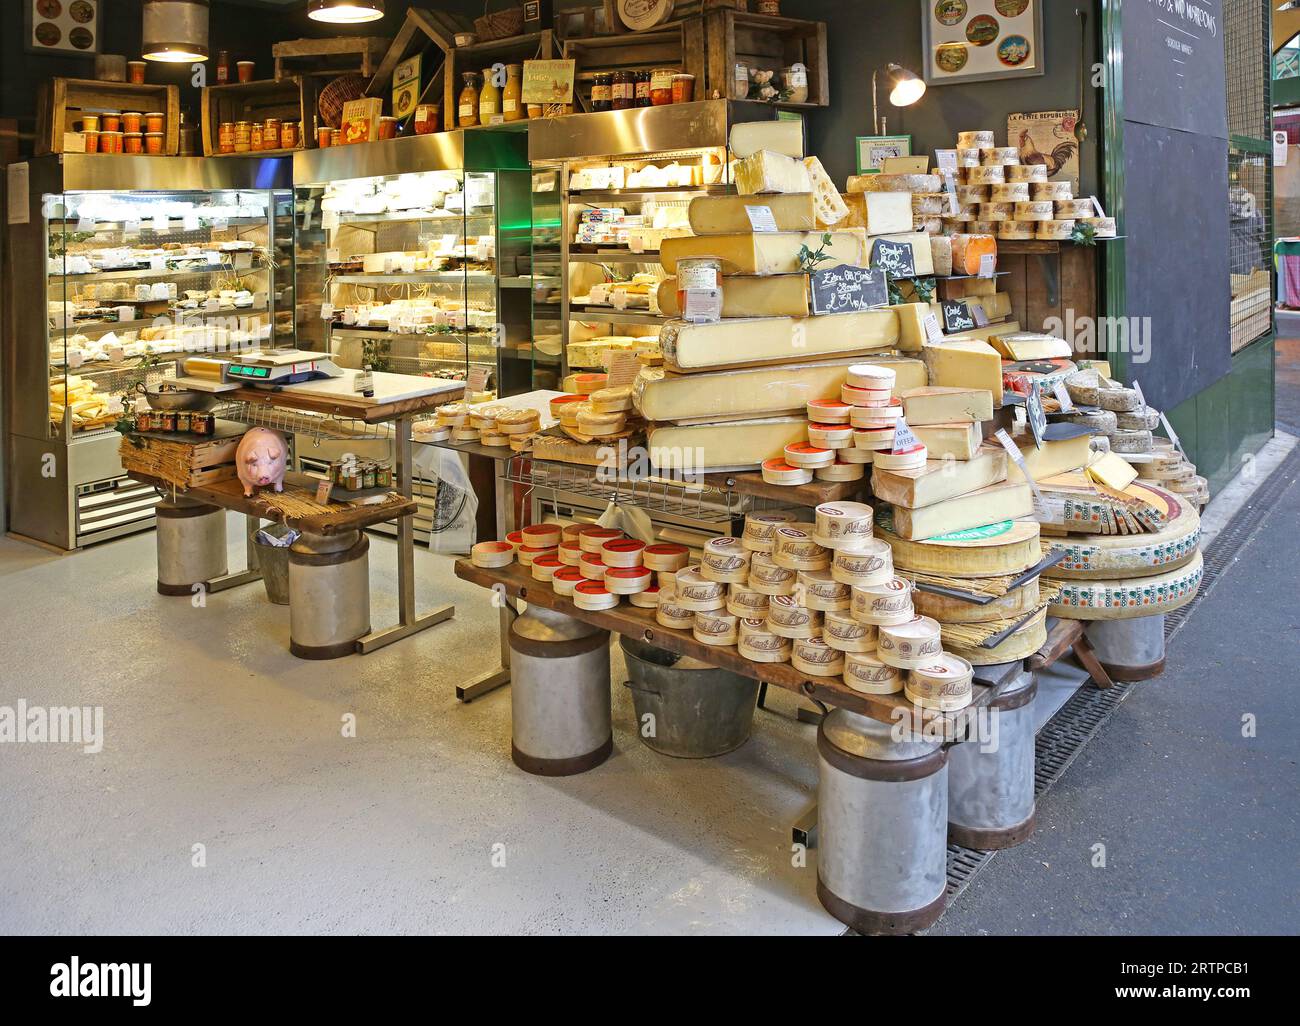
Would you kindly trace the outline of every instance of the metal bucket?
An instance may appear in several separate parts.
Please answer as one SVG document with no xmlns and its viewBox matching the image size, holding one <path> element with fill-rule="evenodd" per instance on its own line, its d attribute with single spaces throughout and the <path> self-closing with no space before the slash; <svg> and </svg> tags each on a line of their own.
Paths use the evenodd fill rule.
<svg viewBox="0 0 1300 1026">
<path fill-rule="evenodd" d="M 673 757 L 699 759 L 719 756 L 740 747 L 750 737 L 760 682 L 622 636 L 620 641 L 631 680 L 624 685 L 631 689 L 640 739 L 652 750 Z"/>
<path fill-rule="evenodd" d="M 258 568 L 261 574 L 268 600 L 274 604 L 288 605 L 290 600 L 289 585 L 289 546 L 279 547 L 266 544 L 257 539 Z M 265 533 L 277 538 L 284 538 L 290 530 L 286 525 L 273 525 L 263 529 Z"/>
<path fill-rule="evenodd" d="M 1166 664 L 1165 629 L 1165 615 L 1157 614 L 1128 619 L 1094 621 L 1087 625 L 1086 634 L 1100 663 L 1114 681 L 1137 682 L 1161 676 Z"/>
</svg>

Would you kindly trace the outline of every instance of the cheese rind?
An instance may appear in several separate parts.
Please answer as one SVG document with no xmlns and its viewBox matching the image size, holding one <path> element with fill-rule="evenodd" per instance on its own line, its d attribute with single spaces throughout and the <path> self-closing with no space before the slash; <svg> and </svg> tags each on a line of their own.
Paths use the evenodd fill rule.
<svg viewBox="0 0 1300 1026">
<path fill-rule="evenodd" d="M 869 352 L 894 346 L 898 340 L 898 317 L 891 309 L 881 309 L 862 312 L 803 318 L 730 319 L 711 324 L 690 324 L 680 321 L 669 321 L 660 333 L 665 365 L 670 370 L 681 372 L 728 367 L 814 360 L 818 358 Z"/>
<path fill-rule="evenodd" d="M 1009 361 L 1020 362 L 1070 358 L 1074 355 L 1068 341 L 1052 336 L 1034 333 L 1016 333 L 1007 335 L 991 335 L 988 339 L 989 344 Z"/>
<path fill-rule="evenodd" d="M 816 214 L 819 227 L 826 228 L 841 224 L 849 215 L 849 209 L 841 198 L 838 190 L 816 156 L 807 156 L 803 162 L 809 175 L 816 204 Z"/>
<path fill-rule="evenodd" d="M 817 227 L 816 203 L 811 192 L 757 197 L 735 196 L 710 196 L 693 198 L 688 209 L 688 217 L 692 230 L 698 235 L 745 234 L 754 230 L 747 208 L 767 207 L 770 211 L 780 232 L 811 231 Z"/>
<path fill-rule="evenodd" d="M 1030 475 L 1038 481 L 1087 466 L 1091 456 L 1091 435 L 1083 434 L 1071 439 L 1059 440 L 1045 440 L 1041 448 L 1035 444 L 1032 434 L 1026 427 L 1021 427 L 1010 436 L 1020 450 Z M 1023 482 L 1026 477 L 1014 460 L 1008 468 L 1008 481 Z M 986 447 L 998 444 L 990 442 Z"/>
<path fill-rule="evenodd" d="M 808 275 L 791 274 L 760 277 L 724 276 L 722 280 L 722 317 L 727 318 L 747 318 L 781 316 L 801 317 L 810 314 L 810 300 L 808 292 Z M 671 277 L 660 283 L 657 295 L 659 312 L 668 317 L 680 317 L 677 278 Z"/>
<path fill-rule="evenodd" d="M 917 509 L 910 509 L 900 506 L 894 508 L 894 532 L 905 540 L 921 540 L 982 527 L 1031 515 L 1033 509 L 1032 492 L 1027 484 L 1006 482 Z"/>
<path fill-rule="evenodd" d="M 872 174 L 851 176 L 848 180 L 846 192 L 851 193 L 876 192 L 935 193 L 942 191 L 943 185 L 940 176 L 925 174 Z"/>
<path fill-rule="evenodd" d="M 938 386 L 984 390 L 992 393 L 994 407 L 1000 407 L 1002 398 L 1002 365 L 1000 356 L 987 342 L 965 339 L 923 346 L 923 356 L 930 374 L 931 383 Z"/>
<path fill-rule="evenodd" d="M 896 567 L 900 569 L 963 578 L 998 576 L 1020 573 L 1040 563 L 1043 557 L 1038 523 L 1031 520 L 1010 521 L 983 529 L 917 541 L 909 541 L 898 536 L 893 529 L 894 512 L 892 507 L 877 510 L 876 535 L 889 544 Z"/>
<path fill-rule="evenodd" d="M 930 312 L 930 306 L 921 302 L 890 307 L 899 315 L 899 334 L 898 347 L 902 352 L 921 353 L 927 338 L 925 322 Z"/>
<path fill-rule="evenodd" d="M 930 386 L 903 393 L 903 398 L 906 420 L 911 427 L 926 425 L 989 421 L 993 418 L 992 394 L 985 390 L 936 386 Z"/>
<path fill-rule="evenodd" d="M 891 472 L 874 469 L 872 480 L 873 495 L 878 500 L 900 507 L 915 509 L 929 506 L 1005 481 L 1007 474 L 1007 457 L 1005 452 L 984 451 L 971 460 L 963 462 L 932 460 L 921 470 Z"/>
<path fill-rule="evenodd" d="M 661 470 L 690 471 L 709 471 L 757 469 L 766 461 L 781 455 L 786 446 L 803 441 L 806 434 L 807 418 L 791 417 L 688 426 L 655 426 L 647 432 L 647 443 L 651 464 Z"/>
<path fill-rule="evenodd" d="M 962 234 L 952 236 L 952 261 L 954 273 L 969 275 L 978 275 L 982 268 L 982 262 L 985 257 L 991 257 L 995 269 L 997 260 L 997 239 L 991 235 Z"/>
<path fill-rule="evenodd" d="M 737 193 L 743 196 L 767 193 L 809 193 L 813 191 L 811 178 L 805 165 L 800 161 L 780 153 L 768 150 L 760 150 L 736 163 L 734 176 Z"/>
<path fill-rule="evenodd" d="M 868 235 L 878 235 L 910 232 L 913 226 L 913 215 L 911 209 L 911 194 L 903 192 L 845 193 L 841 198 L 846 207 L 847 213 L 845 219 L 838 226 L 843 228 L 854 227 L 864 229 Z"/>
<path fill-rule="evenodd" d="M 800 161 L 805 156 L 803 125 L 801 121 L 767 121 L 763 122 L 740 122 L 732 126 L 729 135 L 729 147 L 733 157 L 741 161 L 762 150 L 775 152 Z"/>
<path fill-rule="evenodd" d="M 920 442 L 925 445 L 930 456 L 940 460 L 947 458 L 963 461 L 974 459 L 984 441 L 980 424 L 972 423 L 924 425 L 909 425 Z"/>
<path fill-rule="evenodd" d="M 792 413 L 806 408 L 809 401 L 821 399 L 838 399 L 849 366 L 855 361 L 851 358 L 826 362 L 685 375 L 670 375 L 659 369 L 643 369 L 638 377 L 633 394 L 635 408 L 642 417 L 654 422 L 718 421 L 730 418 L 755 418 L 767 415 Z"/>
<path fill-rule="evenodd" d="M 822 246 L 823 232 L 783 232 L 763 234 L 732 234 L 667 238 L 661 243 L 660 262 L 669 274 L 676 274 L 678 260 L 713 256 L 721 262 L 723 274 L 775 275 L 800 272 L 800 251 L 805 246 L 814 251 Z M 827 259 L 817 266 L 824 268 L 845 265 L 869 266 L 870 249 L 865 233 L 860 228 L 829 231 L 831 239 L 825 250 Z"/>
</svg>

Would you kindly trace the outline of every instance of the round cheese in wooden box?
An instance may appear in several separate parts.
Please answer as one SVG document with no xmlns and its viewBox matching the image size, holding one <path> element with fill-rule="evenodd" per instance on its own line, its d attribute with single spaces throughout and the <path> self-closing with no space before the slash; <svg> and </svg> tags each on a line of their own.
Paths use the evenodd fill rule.
<svg viewBox="0 0 1300 1026">
<path fill-rule="evenodd" d="M 839 651 L 847 653 L 866 653 L 875 651 L 877 640 L 877 630 L 874 626 L 860 623 L 847 613 L 841 612 L 827 612 L 824 617 L 822 637 L 829 646 Z"/>
<path fill-rule="evenodd" d="M 894 577 L 892 551 L 886 542 L 874 538 L 861 541 L 852 548 L 836 550 L 832 567 L 832 577 L 841 583 L 854 587 L 868 587 L 888 584 Z"/>
<path fill-rule="evenodd" d="M 732 647 L 738 643 L 738 626 L 739 618 L 724 611 L 712 612 L 702 612 L 696 611 L 693 631 L 695 639 L 703 644 L 715 647 Z"/>
<path fill-rule="evenodd" d="M 514 546 L 507 542 L 488 541 L 475 544 L 471 550 L 471 564 L 477 567 L 495 569 L 503 568 L 513 563 L 515 556 Z"/>
<path fill-rule="evenodd" d="M 738 649 L 741 655 L 753 662 L 774 664 L 789 662 L 792 654 L 792 642 L 770 631 L 765 621 L 749 620 L 741 621 L 739 634 Z"/>
<path fill-rule="evenodd" d="M 814 539 L 818 545 L 828 549 L 855 548 L 873 536 L 874 511 L 869 505 L 855 502 L 830 502 L 818 506 L 815 511 L 815 532 Z"/>
<path fill-rule="evenodd" d="M 675 605 L 673 599 L 661 598 L 656 611 L 656 620 L 659 625 L 670 629 L 683 630 L 693 630 L 696 612 Z"/>
<path fill-rule="evenodd" d="M 792 647 L 792 665 L 800 672 L 810 676 L 827 678 L 841 676 L 845 663 L 844 654 L 832 648 L 819 638 L 794 640 Z"/>
<path fill-rule="evenodd" d="M 846 653 L 843 677 L 845 684 L 853 690 L 863 694 L 886 695 L 896 694 L 903 691 L 904 685 L 902 675 L 897 669 L 884 663 L 874 653 Z"/>
<path fill-rule="evenodd" d="M 972 702 L 973 666 L 961 657 L 941 652 L 937 657 L 910 672 L 904 686 L 904 692 L 911 701 L 923 708 L 946 712 L 955 712 L 967 707 Z"/>
<path fill-rule="evenodd" d="M 768 613 L 770 596 L 755 590 L 745 584 L 731 584 L 728 590 L 727 610 L 738 617 L 765 620 Z"/>
<path fill-rule="evenodd" d="M 882 661 L 899 669 L 913 669 L 926 664 L 942 654 L 941 628 L 938 622 L 926 617 L 918 617 L 901 624 L 883 625 L 878 628 L 877 655 Z"/>
<path fill-rule="evenodd" d="M 662 543 L 645 547 L 642 556 L 643 565 L 656 572 L 675 572 L 686 567 L 689 561 L 689 551 L 686 546 L 669 543 Z"/>
<path fill-rule="evenodd" d="M 705 545 L 699 569 L 702 576 L 707 580 L 727 584 L 745 584 L 749 575 L 750 551 L 744 547 L 740 540 L 727 537 L 710 539 Z"/>
<path fill-rule="evenodd" d="M 794 639 L 811 638 L 820 635 L 822 628 L 822 614 L 799 605 L 792 596 L 773 596 L 770 603 L 767 623 L 770 630 L 774 633 L 786 638 Z"/>
<path fill-rule="evenodd" d="M 884 584 L 864 587 L 854 587 L 852 591 L 851 611 L 854 618 L 861 622 L 877 626 L 902 623 L 912 620 L 915 616 L 911 595 L 913 587 L 909 581 L 896 577 Z"/>
<path fill-rule="evenodd" d="M 826 569 L 819 571 L 802 571 L 798 573 L 796 595 L 802 598 L 803 603 L 807 608 L 821 612 L 849 610 L 851 603 L 851 591 L 849 587 L 836 581 Z"/>
<path fill-rule="evenodd" d="M 556 594 L 564 596 L 572 596 L 578 584 L 586 580 L 577 567 L 567 566 L 555 571 L 551 581 L 552 589 Z"/>
<path fill-rule="evenodd" d="M 748 587 L 767 596 L 792 595 L 797 585 L 797 572 L 777 565 L 771 556 L 765 553 L 755 553 L 751 561 L 750 574 Z"/>
<path fill-rule="evenodd" d="M 788 526 L 777 529 L 773 560 L 778 566 L 791 570 L 815 570 L 828 569 L 830 565 L 830 556 L 829 551 L 816 542 L 810 534 L 797 528 Z"/>
<path fill-rule="evenodd" d="M 675 579 L 675 590 L 674 605 L 697 612 L 710 612 L 724 609 L 726 604 L 726 585 L 706 579 L 702 575 L 699 567 L 690 567 L 678 572 Z"/>
</svg>

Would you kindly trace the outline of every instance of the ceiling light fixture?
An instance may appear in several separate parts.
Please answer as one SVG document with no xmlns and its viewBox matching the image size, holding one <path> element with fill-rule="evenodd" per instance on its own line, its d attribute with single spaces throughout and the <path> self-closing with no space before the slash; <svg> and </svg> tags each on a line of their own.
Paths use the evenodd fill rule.
<svg viewBox="0 0 1300 1026">
<path fill-rule="evenodd" d="M 170 63 L 189 63 L 205 61 L 209 59 L 209 0 L 145 0 L 142 15 L 143 57 L 147 60 Z"/>
<path fill-rule="evenodd" d="M 308 15 L 312 20 L 340 24 L 358 24 L 376 20 L 384 16 L 384 0 L 310 0 L 308 7 Z"/>
</svg>

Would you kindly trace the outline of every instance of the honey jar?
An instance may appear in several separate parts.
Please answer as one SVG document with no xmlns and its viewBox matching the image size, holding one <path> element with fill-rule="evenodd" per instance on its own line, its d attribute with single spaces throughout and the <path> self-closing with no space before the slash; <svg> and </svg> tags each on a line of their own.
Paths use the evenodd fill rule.
<svg viewBox="0 0 1300 1026">
<path fill-rule="evenodd" d="M 285 149 L 296 149 L 298 145 L 298 124 L 295 122 L 283 122 L 281 126 L 280 139 L 280 148 Z"/>
<path fill-rule="evenodd" d="M 152 132 L 144 134 L 145 153 L 152 155 L 162 155 L 164 152 L 164 143 L 165 137 L 164 133 L 158 132 Z"/>
<path fill-rule="evenodd" d="M 280 140 L 281 124 L 280 118 L 267 118 L 263 125 L 263 132 L 262 145 L 258 148 L 264 150 L 272 150 L 278 148 Z"/>
<path fill-rule="evenodd" d="M 163 133 L 165 129 L 166 118 L 164 113 L 159 112 L 153 112 L 144 114 L 144 131 L 147 133 Z"/>
<path fill-rule="evenodd" d="M 144 139 L 141 132 L 123 133 L 123 153 L 131 155 L 137 155 L 144 153 Z"/>
<path fill-rule="evenodd" d="M 250 125 L 249 145 L 249 151 L 259 151 L 263 149 L 264 135 L 264 126 L 260 123 L 255 123 Z"/>
<path fill-rule="evenodd" d="M 235 123 L 234 129 L 234 152 L 249 152 L 252 147 L 252 126 L 250 122 L 242 121 Z"/>
<path fill-rule="evenodd" d="M 142 132 L 143 115 L 138 112 L 126 112 L 121 115 L 122 130 L 127 134 L 136 134 Z"/>
<path fill-rule="evenodd" d="M 222 122 L 219 128 L 219 151 L 222 153 L 232 153 L 236 151 L 236 125 L 232 122 Z"/>
</svg>

